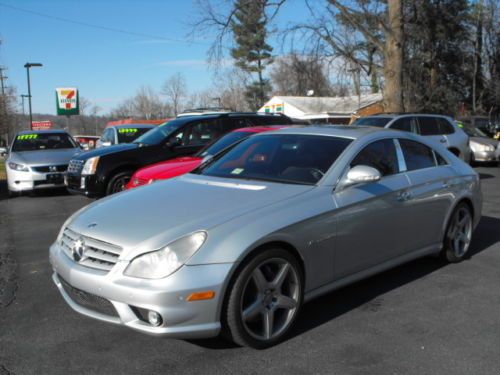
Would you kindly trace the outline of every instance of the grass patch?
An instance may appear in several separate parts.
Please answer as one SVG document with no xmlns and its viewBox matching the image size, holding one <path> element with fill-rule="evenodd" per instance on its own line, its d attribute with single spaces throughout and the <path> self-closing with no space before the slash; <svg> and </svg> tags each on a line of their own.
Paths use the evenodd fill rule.
<svg viewBox="0 0 500 375">
<path fill-rule="evenodd" d="M 5 180 L 6 178 L 5 163 L 4 161 L 0 161 L 0 180 Z"/>
</svg>

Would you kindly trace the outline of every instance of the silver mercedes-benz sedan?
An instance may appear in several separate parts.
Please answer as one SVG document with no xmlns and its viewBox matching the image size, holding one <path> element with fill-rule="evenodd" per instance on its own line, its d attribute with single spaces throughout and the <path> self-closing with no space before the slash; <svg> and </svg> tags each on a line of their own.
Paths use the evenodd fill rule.
<svg viewBox="0 0 500 375">
<path fill-rule="evenodd" d="M 85 207 L 66 221 L 50 251 L 53 279 L 64 299 L 76 311 L 94 318 L 123 325 L 147 333 L 178 338 L 202 338 L 224 333 L 238 344 L 259 348 L 270 346 L 282 340 L 296 319 L 302 303 L 327 292 L 418 257 L 440 254 L 451 263 L 466 257 L 473 231 L 481 216 L 482 197 L 477 173 L 447 150 L 411 133 L 394 130 L 350 126 L 346 127 L 312 126 L 286 129 L 255 135 L 208 160 L 190 174 L 112 196 Z"/>
</svg>

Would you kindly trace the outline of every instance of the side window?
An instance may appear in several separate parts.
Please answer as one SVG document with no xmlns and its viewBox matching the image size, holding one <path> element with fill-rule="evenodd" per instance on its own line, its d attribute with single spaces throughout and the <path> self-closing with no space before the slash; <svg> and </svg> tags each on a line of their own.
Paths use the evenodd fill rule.
<svg viewBox="0 0 500 375">
<path fill-rule="evenodd" d="M 446 119 L 442 118 L 437 118 L 441 132 L 441 134 L 450 134 L 454 133 L 454 129 L 453 127 Z"/>
<path fill-rule="evenodd" d="M 436 158 L 437 164 L 440 166 L 449 164 L 447 162 L 438 152 L 434 151 L 434 153 Z"/>
<path fill-rule="evenodd" d="M 224 132 L 220 123 L 217 119 L 211 119 L 209 120 L 203 120 L 195 122 L 189 125 L 183 129 L 175 136 L 181 140 L 180 146 L 203 146 L 220 137 Z"/>
<path fill-rule="evenodd" d="M 224 126 L 228 128 L 227 131 L 229 131 L 241 128 L 252 126 L 252 122 L 251 124 L 248 119 L 244 118 L 240 118 L 232 117 L 228 119 L 230 120 Z"/>
<path fill-rule="evenodd" d="M 366 165 L 378 169 L 383 176 L 394 174 L 399 172 L 396 150 L 393 139 L 384 139 L 371 143 L 358 153 L 358 155 L 353 160 L 350 165 L 351 168 L 358 165 Z"/>
<path fill-rule="evenodd" d="M 111 140 L 110 134 L 111 130 L 111 129 L 107 128 L 109 129 L 105 129 L 105 130 L 100 138 L 101 142 L 110 142 Z"/>
<path fill-rule="evenodd" d="M 434 117 L 429 117 L 425 116 L 425 117 L 421 116 L 423 117 L 418 117 L 418 120 L 420 132 L 421 135 L 426 136 L 438 135 L 442 134 L 438 123 L 436 118 Z"/>
<path fill-rule="evenodd" d="M 414 131 L 413 130 L 412 123 L 414 118 L 410 117 L 402 117 L 404 118 L 397 119 L 390 127 L 391 129 L 395 129 L 410 132 Z"/>
<path fill-rule="evenodd" d="M 436 166 L 434 156 L 433 150 L 427 146 L 421 143 L 415 141 L 404 139 L 398 139 L 401 147 L 408 171 L 416 170 L 426 168 L 432 167 Z"/>
</svg>

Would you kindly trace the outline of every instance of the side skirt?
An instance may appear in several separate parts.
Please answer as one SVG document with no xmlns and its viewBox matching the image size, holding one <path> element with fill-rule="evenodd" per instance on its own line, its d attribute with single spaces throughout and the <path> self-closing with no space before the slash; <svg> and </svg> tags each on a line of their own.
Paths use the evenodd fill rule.
<svg viewBox="0 0 500 375">
<path fill-rule="evenodd" d="M 434 255 L 441 250 L 442 244 L 438 243 L 426 247 L 417 251 L 411 252 L 382 263 L 370 268 L 345 277 L 320 287 L 307 292 L 304 297 L 304 302 L 308 302 L 313 299 L 322 295 L 358 281 L 369 277 L 413 260 L 419 258 L 431 255 Z"/>
</svg>

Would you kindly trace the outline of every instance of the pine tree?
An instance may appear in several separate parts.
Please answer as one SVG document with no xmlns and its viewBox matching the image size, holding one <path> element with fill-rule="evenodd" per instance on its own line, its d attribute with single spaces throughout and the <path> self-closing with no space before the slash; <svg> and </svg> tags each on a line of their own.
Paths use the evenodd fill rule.
<svg viewBox="0 0 500 375">
<path fill-rule="evenodd" d="M 259 108 L 267 100 L 270 87 L 269 80 L 264 78 L 263 73 L 265 69 L 272 61 L 272 47 L 266 43 L 268 19 L 265 12 L 266 8 L 267 0 L 236 0 L 234 6 L 234 18 L 231 24 L 231 27 L 236 47 L 231 50 L 231 55 L 235 60 L 235 64 L 244 71 L 253 75 L 257 74 L 257 79 L 247 86 L 246 98 L 251 108 L 255 110 Z"/>
</svg>

